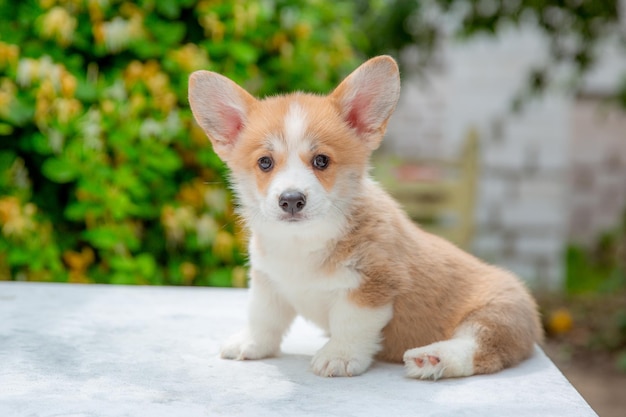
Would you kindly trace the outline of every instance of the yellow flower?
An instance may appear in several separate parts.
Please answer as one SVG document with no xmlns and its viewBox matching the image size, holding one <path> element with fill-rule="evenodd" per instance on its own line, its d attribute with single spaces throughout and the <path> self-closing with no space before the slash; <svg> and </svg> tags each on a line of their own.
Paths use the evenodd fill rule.
<svg viewBox="0 0 626 417">
<path fill-rule="evenodd" d="M 167 75 L 162 72 L 158 72 L 151 76 L 150 76 L 145 80 L 146 84 L 153 94 L 157 94 L 161 93 L 168 88 L 169 84 L 169 79 Z"/>
<path fill-rule="evenodd" d="M 191 206 L 197 209 L 201 208 L 204 202 L 203 197 L 205 185 L 200 181 L 196 178 L 195 180 L 189 183 L 182 185 L 180 190 L 178 194 L 178 199 L 182 202 Z"/>
<path fill-rule="evenodd" d="M 147 101 L 145 95 L 141 93 L 136 92 L 132 93 L 129 99 L 130 105 L 130 110 L 133 115 L 141 114 L 145 110 L 147 105 Z"/>
<path fill-rule="evenodd" d="M 75 77 L 70 73 L 64 70 L 61 75 L 61 81 L 60 79 L 61 89 L 61 94 L 66 97 L 71 97 L 74 95 L 77 85 L 77 81 Z"/>
<path fill-rule="evenodd" d="M 44 128 L 46 125 L 46 121 L 50 112 L 51 105 L 49 101 L 45 100 L 37 100 L 35 107 L 35 113 L 34 117 L 35 121 L 39 127 Z"/>
<path fill-rule="evenodd" d="M 0 199 L 0 224 L 4 224 L 10 221 L 15 216 L 19 215 L 19 200 L 15 196 L 3 197 L 5 198 Z"/>
<path fill-rule="evenodd" d="M 245 288 L 247 285 L 247 273 L 246 269 L 240 266 L 237 266 L 233 268 L 232 273 L 232 283 L 233 287 L 240 288 Z"/>
<path fill-rule="evenodd" d="M 161 222 L 165 229 L 167 239 L 169 244 L 177 245 L 183 241 L 186 231 L 195 228 L 196 220 L 193 208 L 186 206 L 175 208 L 171 206 L 164 206 L 164 207 L 161 213 Z"/>
<path fill-rule="evenodd" d="M 90 17 L 91 22 L 99 22 L 103 20 L 104 16 L 104 15 L 101 8 L 101 1 L 99 0 L 88 0 L 88 10 Z"/>
<path fill-rule="evenodd" d="M 312 30 L 310 24 L 303 22 L 296 24 L 293 30 L 295 35 L 297 39 L 304 40 L 309 38 Z"/>
<path fill-rule="evenodd" d="M 29 87 L 32 83 L 34 81 L 39 79 L 39 61 L 29 58 L 19 59 L 17 73 L 17 81 L 20 86 L 25 87 Z"/>
<path fill-rule="evenodd" d="M 76 271 L 86 271 L 89 266 L 93 263 L 95 259 L 95 255 L 93 250 L 89 247 L 85 247 L 79 252 L 67 250 L 62 255 L 63 259 L 70 269 Z"/>
<path fill-rule="evenodd" d="M 69 13 L 65 8 L 59 6 L 55 6 L 48 11 L 43 17 L 41 24 L 41 32 L 44 37 L 50 39 L 54 39 L 60 46 L 67 46 L 71 43 L 77 24 L 76 18 Z"/>
<path fill-rule="evenodd" d="M 198 124 L 195 121 L 191 121 L 190 132 L 191 138 L 195 145 L 205 146 L 210 143 L 206 134 Z"/>
<path fill-rule="evenodd" d="M 225 24 L 220 21 L 218 16 L 215 12 L 210 12 L 200 18 L 199 21 L 200 25 L 204 28 L 205 35 L 211 38 L 215 42 L 220 42 L 223 40 L 225 32 Z"/>
<path fill-rule="evenodd" d="M 255 30 L 256 25 L 256 21 L 260 11 L 260 7 L 258 2 L 248 2 L 245 6 L 240 3 L 235 4 L 233 8 L 233 18 L 235 29 L 235 35 L 240 36 L 247 32 Z"/>
<path fill-rule="evenodd" d="M 129 42 L 144 35 L 143 22 L 143 16 L 137 12 L 132 15 L 129 20 L 116 16 L 113 20 L 102 24 L 102 36 L 107 50 L 114 52 L 118 52 L 126 48 Z"/>
<path fill-rule="evenodd" d="M 56 92 L 60 90 L 61 82 L 61 75 L 65 70 L 63 66 L 59 64 L 55 64 L 51 57 L 45 55 L 39 59 L 38 64 L 38 70 L 37 79 L 42 80 L 47 80 L 51 82 L 54 90 Z"/>
<path fill-rule="evenodd" d="M 213 187 L 207 189 L 204 194 L 204 200 L 207 207 L 211 208 L 213 212 L 218 214 L 222 214 L 226 212 L 228 208 L 230 201 L 228 193 L 222 188 Z"/>
<path fill-rule="evenodd" d="M 124 73 L 124 78 L 127 86 L 131 86 L 139 80 L 142 79 L 143 72 L 144 70 L 144 66 L 141 62 L 137 60 L 133 60 L 127 67 Z"/>
<path fill-rule="evenodd" d="M 217 234 L 214 241 L 213 246 L 213 254 L 217 256 L 218 258 L 223 260 L 228 261 L 232 260 L 233 252 L 236 243 L 233 235 L 228 232 L 224 230 L 220 230 Z"/>
<path fill-rule="evenodd" d="M 122 15 L 126 17 L 131 17 L 137 15 L 141 15 L 141 9 L 136 5 L 130 2 L 125 2 L 120 6 L 119 10 Z"/>
<path fill-rule="evenodd" d="M 551 334 L 558 335 L 563 334 L 568 332 L 572 329 L 573 325 L 573 319 L 571 314 L 569 310 L 565 308 L 559 308 L 551 313 L 548 319 L 547 325 L 548 329 Z"/>
<path fill-rule="evenodd" d="M 143 80 L 148 79 L 154 76 L 160 71 L 160 67 L 159 63 L 155 60 L 149 60 L 143 64 L 143 72 L 141 76 Z"/>
<path fill-rule="evenodd" d="M 40 99 L 52 99 L 56 97 L 54 85 L 50 79 L 44 79 L 41 84 L 40 87 L 37 91 L 37 98 Z"/>
<path fill-rule="evenodd" d="M 209 65 L 209 59 L 206 50 L 200 48 L 194 44 L 190 43 L 177 50 L 171 52 L 172 59 L 186 72 L 192 72 L 196 70 L 207 68 Z"/>
<path fill-rule="evenodd" d="M 12 66 L 17 65 L 19 58 L 19 47 L 16 45 L 0 42 L 0 68 L 8 65 Z"/>
<path fill-rule="evenodd" d="M 110 114 L 114 112 L 115 110 L 115 104 L 112 100 L 108 99 L 104 99 L 101 103 L 102 112 L 106 114 Z"/>
<path fill-rule="evenodd" d="M 270 45 L 271 49 L 276 50 L 280 50 L 284 44 L 288 43 L 288 39 L 286 34 L 283 32 L 277 32 L 270 40 Z"/>
<path fill-rule="evenodd" d="M 129 41 L 128 22 L 117 15 L 112 21 L 103 23 L 103 36 L 105 45 L 108 51 L 114 52 L 118 52 L 125 48 Z"/>
<path fill-rule="evenodd" d="M 62 123 L 67 123 L 75 117 L 82 110 L 82 105 L 80 101 L 74 98 L 59 98 L 54 101 L 54 105 L 58 119 Z"/>
<path fill-rule="evenodd" d="M 70 270 L 68 274 L 68 282 L 72 283 L 81 284 L 87 284 L 92 283 L 92 281 L 85 273 L 85 271 L 74 270 Z"/>
<path fill-rule="evenodd" d="M 102 22 L 98 22 L 93 24 L 92 30 L 94 38 L 96 44 L 101 45 L 105 43 L 105 35 L 106 35 L 104 22 L 103 24 Z"/>
<path fill-rule="evenodd" d="M 19 201 L 16 197 L 10 196 L 0 200 L 0 223 L 2 226 L 2 233 L 7 237 L 21 237 L 27 232 L 35 229 L 35 224 L 33 218 L 36 212 L 36 207 L 31 203 L 26 204 L 24 207 L 21 207 Z"/>
<path fill-rule="evenodd" d="M 164 113 L 169 113 L 174 110 L 177 102 L 177 96 L 172 92 L 167 92 L 161 96 L 156 95 L 157 101 L 157 109 Z"/>
<path fill-rule="evenodd" d="M 13 100 L 17 91 L 16 86 L 7 78 L 3 78 L 0 84 L 0 115 L 6 116 L 9 111 L 9 107 Z"/>
<path fill-rule="evenodd" d="M 214 240 L 217 233 L 219 229 L 219 226 L 212 216 L 205 213 L 197 220 L 196 225 L 197 240 L 200 247 L 208 247 Z"/>
<path fill-rule="evenodd" d="M 198 269 L 196 265 L 190 262 L 185 262 L 181 263 L 180 268 L 181 273 L 183 277 L 185 286 L 186 285 L 188 285 L 192 284 L 193 280 L 196 276 L 198 272 Z"/>
<path fill-rule="evenodd" d="M 56 0 L 40 0 L 39 5 L 44 9 L 48 9 L 55 5 L 56 4 Z"/>
</svg>

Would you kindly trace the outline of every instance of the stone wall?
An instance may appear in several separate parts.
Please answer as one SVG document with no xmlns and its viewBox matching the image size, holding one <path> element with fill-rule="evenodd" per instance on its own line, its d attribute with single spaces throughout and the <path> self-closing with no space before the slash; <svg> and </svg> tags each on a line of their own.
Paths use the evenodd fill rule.
<svg viewBox="0 0 626 417">
<path fill-rule="evenodd" d="M 569 237 L 574 242 L 586 245 L 594 244 L 599 234 L 614 228 L 626 209 L 626 111 L 607 105 L 604 99 L 584 94 L 575 102 L 571 117 L 572 130 L 570 155 L 571 163 L 569 167 L 569 190 L 567 200 L 570 209 L 569 224 Z"/>
<path fill-rule="evenodd" d="M 521 113 L 511 112 L 511 100 L 524 83 L 529 68 L 541 61 L 546 52 L 542 38 L 531 30 L 510 29 L 497 38 L 481 38 L 465 43 L 450 42 L 442 52 L 443 67 L 425 78 L 405 77 L 399 106 L 390 123 L 384 151 L 404 157 L 434 157 L 453 158 L 459 153 L 463 138 L 471 127 L 477 128 L 481 139 L 481 167 L 475 216 L 476 228 L 472 251 L 486 260 L 512 270 L 537 289 L 561 289 L 564 276 L 563 256 L 570 234 L 574 239 L 586 241 L 601 227 L 616 223 L 616 213 L 626 200 L 626 118 L 615 111 L 606 111 L 602 117 L 587 100 L 577 100 L 568 94 L 551 92 L 528 102 Z M 612 88 L 604 82 L 603 88 Z M 595 80 L 608 78 L 595 76 Z"/>
</svg>

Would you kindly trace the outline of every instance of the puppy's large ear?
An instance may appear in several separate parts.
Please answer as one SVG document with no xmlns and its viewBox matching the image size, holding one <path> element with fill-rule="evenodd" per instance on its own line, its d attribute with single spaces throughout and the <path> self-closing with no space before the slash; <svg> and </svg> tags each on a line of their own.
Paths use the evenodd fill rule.
<svg viewBox="0 0 626 417">
<path fill-rule="evenodd" d="M 208 71 L 197 71 L 191 74 L 189 81 L 188 96 L 192 112 L 196 120 L 211 140 L 214 150 L 224 161 L 228 161 L 232 149 L 245 125 L 250 106 L 255 102 L 255 98 L 228 78 L 216 73 Z"/>
<path fill-rule="evenodd" d="M 335 99 L 339 104 L 341 114 L 344 119 L 358 134 L 370 149 L 376 149 L 383 138 L 388 120 L 395 108 L 400 95 L 400 80 L 398 67 L 394 59 L 389 56 L 378 56 L 367 61 L 350 74 L 332 93 L 330 97 Z"/>
</svg>

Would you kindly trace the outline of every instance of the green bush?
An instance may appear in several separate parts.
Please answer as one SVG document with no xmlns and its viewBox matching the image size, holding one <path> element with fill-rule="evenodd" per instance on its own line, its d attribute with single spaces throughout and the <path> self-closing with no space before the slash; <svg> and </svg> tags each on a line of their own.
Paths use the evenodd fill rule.
<svg viewBox="0 0 626 417">
<path fill-rule="evenodd" d="M 601 234 L 591 247 L 583 247 L 576 245 L 569 245 L 566 254 L 566 291 L 571 294 L 592 293 L 612 293 L 626 290 L 626 209 L 620 223 L 615 229 Z"/>
<path fill-rule="evenodd" d="M 613 230 L 603 233 L 591 247 L 570 246 L 567 251 L 566 262 L 566 288 L 572 308 L 578 311 L 578 321 L 585 324 L 589 331 L 578 336 L 577 344 L 582 342 L 590 349 L 606 350 L 615 354 L 617 366 L 622 372 L 626 372 L 626 210 L 620 224 Z"/>
<path fill-rule="evenodd" d="M 351 2 L 295 1 L 145 0 L 141 1 L 57 0 L 0 1 L 0 279 L 143 284 L 244 285 L 244 238 L 238 227 L 224 179 L 224 167 L 212 151 L 208 140 L 193 122 L 186 102 L 188 73 L 200 68 L 222 72 L 258 95 L 297 89 L 328 91 L 356 62 L 348 36 L 352 13 Z"/>
</svg>

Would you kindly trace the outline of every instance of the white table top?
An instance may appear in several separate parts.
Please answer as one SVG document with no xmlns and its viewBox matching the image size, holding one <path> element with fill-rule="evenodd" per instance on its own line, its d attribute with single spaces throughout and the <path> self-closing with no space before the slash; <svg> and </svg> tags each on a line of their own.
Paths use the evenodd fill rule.
<svg viewBox="0 0 626 417">
<path fill-rule="evenodd" d="M 283 354 L 278 358 L 242 362 L 222 360 L 218 356 L 220 342 L 244 325 L 247 294 L 245 290 L 208 288 L 138 287 L 0 282 L 0 417 L 87 416 L 173 417 L 218 416 L 511 416 L 596 416 L 593 411 L 539 348 L 531 359 L 516 367 L 496 374 L 433 382 L 405 379 L 403 365 L 376 363 L 365 375 L 349 378 L 324 378 L 314 375 L 308 367 L 311 356 L 325 341 L 320 331 L 299 319 L 283 343 Z"/>
</svg>

